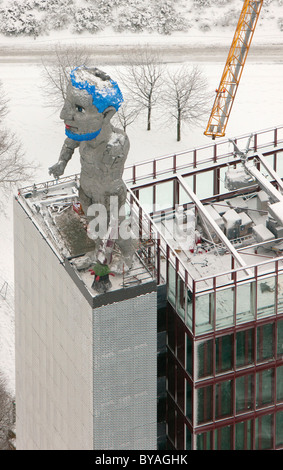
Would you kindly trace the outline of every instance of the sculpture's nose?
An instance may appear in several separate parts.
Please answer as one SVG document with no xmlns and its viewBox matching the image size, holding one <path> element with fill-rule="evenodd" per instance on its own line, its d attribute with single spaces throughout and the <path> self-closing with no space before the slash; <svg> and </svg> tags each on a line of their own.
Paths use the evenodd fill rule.
<svg viewBox="0 0 283 470">
<path fill-rule="evenodd" d="M 71 104 L 66 100 L 60 114 L 60 118 L 65 121 L 68 121 L 73 120 L 73 116 Z"/>
</svg>

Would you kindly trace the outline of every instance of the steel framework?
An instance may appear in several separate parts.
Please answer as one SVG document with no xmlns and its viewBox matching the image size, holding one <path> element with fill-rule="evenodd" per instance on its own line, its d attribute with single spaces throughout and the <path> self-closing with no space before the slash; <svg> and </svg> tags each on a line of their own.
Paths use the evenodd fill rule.
<svg viewBox="0 0 283 470">
<path fill-rule="evenodd" d="M 229 117 L 238 87 L 256 26 L 263 2 L 263 0 L 245 0 L 243 6 L 230 49 L 219 86 L 216 91 L 216 95 L 207 127 L 204 134 L 213 138 L 225 136 L 225 132 Z"/>
</svg>

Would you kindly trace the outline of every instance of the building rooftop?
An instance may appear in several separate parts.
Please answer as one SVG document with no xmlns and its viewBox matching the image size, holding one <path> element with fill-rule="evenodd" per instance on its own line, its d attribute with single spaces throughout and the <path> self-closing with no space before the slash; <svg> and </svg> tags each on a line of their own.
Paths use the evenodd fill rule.
<svg viewBox="0 0 283 470">
<path fill-rule="evenodd" d="M 78 176 L 72 176 L 56 181 L 50 181 L 25 188 L 19 191 L 17 199 L 26 211 L 33 222 L 61 261 L 68 261 L 92 296 L 99 295 L 92 287 L 94 276 L 91 271 L 96 261 L 93 252 L 95 248 L 95 241 L 89 238 L 87 232 L 87 221 L 80 208 L 78 197 Z M 149 259 L 144 260 L 142 240 L 138 244 L 132 267 L 129 271 L 121 269 L 119 272 L 111 273 L 110 279 L 112 286 L 109 292 L 150 282 L 155 278 L 154 266 L 149 264 Z M 113 263 L 119 253 L 114 248 Z"/>
<path fill-rule="evenodd" d="M 129 211 L 138 231 L 136 256 L 131 272 L 117 274 L 111 280 L 114 290 L 146 282 L 156 277 L 158 284 L 166 282 L 168 275 L 168 264 L 172 265 L 189 290 L 199 292 L 230 284 L 236 279 L 243 280 L 272 272 L 283 269 L 283 186 L 278 170 L 282 166 L 279 157 L 283 149 L 283 136 L 279 140 L 279 129 L 272 129 L 263 133 L 266 143 L 259 144 L 259 136 L 254 137 L 255 146 L 248 155 L 246 162 L 232 151 L 220 153 L 217 144 L 187 152 L 188 161 L 185 165 L 184 154 L 164 157 L 158 171 L 159 161 L 144 162 L 146 170 L 143 174 L 143 165 L 126 168 L 124 177 L 128 188 L 128 203 Z M 64 259 L 68 259 L 88 289 L 93 292 L 92 287 L 93 277 L 85 266 L 85 261 L 94 248 L 94 243 L 87 235 L 85 217 L 80 213 L 78 193 L 79 177 L 75 175 L 70 177 L 35 185 L 19 191 L 18 201 L 24 206 L 58 255 Z M 151 164 L 153 171 L 147 171 Z M 270 135 L 275 139 L 270 143 Z M 248 136 L 243 136 L 244 143 Z"/>
</svg>

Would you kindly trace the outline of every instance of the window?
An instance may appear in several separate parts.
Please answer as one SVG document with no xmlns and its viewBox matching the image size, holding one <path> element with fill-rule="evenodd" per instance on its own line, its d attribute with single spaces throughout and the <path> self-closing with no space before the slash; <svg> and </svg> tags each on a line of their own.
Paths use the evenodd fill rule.
<svg viewBox="0 0 283 470">
<path fill-rule="evenodd" d="M 243 331 L 236 333 L 236 367 L 241 367 L 249 365 L 254 363 L 254 330 L 252 329 Z"/>
<path fill-rule="evenodd" d="M 283 411 L 278 411 L 276 414 L 276 447 L 281 446 L 283 446 Z"/>
<path fill-rule="evenodd" d="M 234 325 L 234 289 L 227 289 L 223 290 L 216 290 L 216 328 L 220 328 Z"/>
<path fill-rule="evenodd" d="M 212 420 L 213 412 L 212 404 L 213 402 L 212 397 L 213 399 L 213 390 L 212 386 L 206 386 L 208 387 L 203 387 L 199 389 L 198 388 L 197 394 L 198 398 L 197 417 L 198 424 L 208 422 Z"/>
<path fill-rule="evenodd" d="M 196 333 L 199 334 L 207 332 L 212 330 L 214 325 L 214 293 L 210 293 L 212 294 L 207 294 L 197 297 L 196 298 Z"/>
<path fill-rule="evenodd" d="M 211 450 L 212 446 L 211 445 L 212 433 L 210 431 L 200 434 L 197 435 L 197 450 Z"/>
<path fill-rule="evenodd" d="M 242 377 L 238 377 L 236 380 L 236 413 L 247 412 L 254 408 L 253 403 L 253 391 L 254 375 L 249 374 Z"/>
<path fill-rule="evenodd" d="M 277 323 L 277 356 L 279 357 L 283 355 L 283 320 L 279 320 Z"/>
<path fill-rule="evenodd" d="M 175 391 L 176 387 L 175 380 L 175 363 L 174 359 L 170 353 L 168 355 L 167 361 L 168 367 L 167 377 L 168 383 L 168 390 L 172 397 L 175 397 Z"/>
<path fill-rule="evenodd" d="M 274 373 L 273 369 L 269 369 L 256 373 L 256 400 L 257 408 L 263 407 L 269 405 L 273 403 L 274 392 Z"/>
<path fill-rule="evenodd" d="M 274 358 L 274 324 L 267 324 L 257 328 L 257 363 L 263 362 Z"/>
<path fill-rule="evenodd" d="M 215 430 L 215 450 L 231 450 L 232 448 L 232 427 L 230 426 L 225 426 L 227 427 L 220 428 Z"/>
<path fill-rule="evenodd" d="M 168 299 L 173 306 L 175 307 L 176 299 L 176 272 L 173 266 L 169 262 L 168 271 L 168 275 L 169 279 L 168 284 Z"/>
<path fill-rule="evenodd" d="M 273 419 L 272 415 L 267 415 L 260 417 L 255 420 L 255 450 L 259 450 L 272 449 L 272 438 L 273 434 L 272 429 L 272 423 Z"/>
<path fill-rule="evenodd" d="M 233 356 L 233 335 L 228 335 L 217 338 L 216 339 L 216 373 L 220 373 L 229 370 L 231 370 L 233 366 L 232 360 Z"/>
<path fill-rule="evenodd" d="M 235 450 L 251 450 L 252 448 L 252 422 L 251 420 L 247 420 L 236 424 L 235 427 Z"/>
<path fill-rule="evenodd" d="M 169 181 L 164 183 L 158 184 L 156 186 L 156 210 L 161 210 L 169 208 L 173 208 L 173 181 Z"/>
<path fill-rule="evenodd" d="M 186 293 L 185 285 L 184 281 L 178 275 L 177 286 L 178 290 L 177 291 L 177 311 L 181 318 L 185 319 L 185 296 L 187 292 Z"/>
<path fill-rule="evenodd" d="M 259 280 L 257 286 L 257 317 L 263 317 L 268 316 L 274 314 L 275 310 L 275 278 L 273 277 L 262 280 Z"/>
<path fill-rule="evenodd" d="M 187 352 L 186 369 L 188 373 L 192 375 L 193 371 L 193 343 L 191 338 L 187 333 L 186 338 L 186 343 L 187 347 L 186 348 Z"/>
<path fill-rule="evenodd" d="M 186 382 L 186 415 L 191 421 L 192 419 L 192 398 L 193 400 L 192 391 L 192 385 L 187 379 Z"/>
<path fill-rule="evenodd" d="M 237 286 L 236 304 L 237 317 L 236 315 L 236 320 L 237 324 L 250 321 L 254 320 L 255 314 L 255 284 L 253 281 L 252 283 L 244 284 Z"/>
<path fill-rule="evenodd" d="M 197 374 L 198 378 L 201 378 L 206 377 L 212 375 L 213 369 L 213 340 L 211 339 L 203 342 L 200 342 L 197 346 L 197 359 L 198 369 Z"/>
<path fill-rule="evenodd" d="M 276 402 L 283 402 L 283 366 L 276 368 Z"/>
<path fill-rule="evenodd" d="M 233 400 L 232 389 L 232 381 L 226 381 L 220 383 L 216 385 L 216 398 L 215 396 L 216 404 L 216 419 L 222 418 L 228 416 L 232 414 L 232 404 Z"/>
</svg>

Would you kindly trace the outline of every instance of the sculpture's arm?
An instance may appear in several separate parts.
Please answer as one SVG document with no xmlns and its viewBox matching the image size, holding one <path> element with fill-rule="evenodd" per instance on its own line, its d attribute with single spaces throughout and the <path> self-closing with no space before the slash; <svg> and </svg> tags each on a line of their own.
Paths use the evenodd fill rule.
<svg viewBox="0 0 283 470">
<path fill-rule="evenodd" d="M 61 150 L 58 162 L 49 168 L 49 174 L 54 176 L 54 178 L 58 178 L 60 176 L 64 174 L 64 171 L 69 160 L 71 159 L 75 149 L 76 148 L 80 145 L 80 142 L 78 142 L 68 138 L 66 138 L 64 142 L 63 146 Z"/>
</svg>

